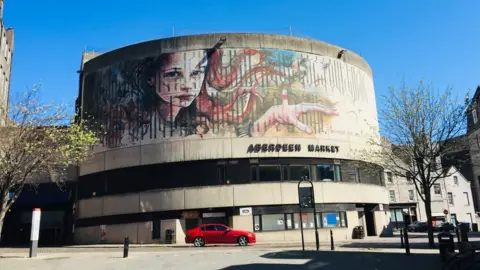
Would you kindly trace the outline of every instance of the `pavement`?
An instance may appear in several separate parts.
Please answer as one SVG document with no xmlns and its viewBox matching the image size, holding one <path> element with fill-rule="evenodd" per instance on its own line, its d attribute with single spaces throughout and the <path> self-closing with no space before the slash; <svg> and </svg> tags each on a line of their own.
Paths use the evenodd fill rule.
<svg viewBox="0 0 480 270">
<path fill-rule="evenodd" d="M 19 270 L 26 270 L 30 269 L 43 270 L 66 269 L 72 270 L 121 269 L 188 269 L 205 270 L 220 269 L 239 270 L 272 269 L 288 270 L 293 269 L 308 269 L 335 270 L 349 269 L 368 270 L 379 269 L 398 270 L 410 269 L 435 270 L 440 269 L 440 262 L 437 254 L 417 253 L 407 256 L 401 252 L 369 251 L 351 250 L 339 248 L 335 251 L 323 251 L 287 249 L 258 248 L 229 246 L 231 247 L 212 248 L 208 247 L 181 251 L 173 250 L 158 252 L 135 252 L 131 250 L 128 258 L 122 258 L 122 252 L 100 252 L 95 249 L 87 252 L 39 254 L 36 258 L 29 259 L 24 256 L 11 256 L 0 258 L 0 269 Z"/>
<path fill-rule="evenodd" d="M 411 255 L 407 256 L 400 245 L 399 234 L 389 238 L 369 238 L 335 243 L 335 251 L 330 251 L 330 243 L 321 243 L 320 251 L 315 251 L 315 243 L 306 243 L 305 251 L 301 251 L 301 244 L 284 242 L 270 243 L 261 243 L 246 247 L 222 245 L 197 248 L 188 245 L 131 245 L 128 258 L 123 258 L 123 245 L 108 245 L 74 246 L 58 248 L 40 248 L 37 258 L 28 258 L 28 248 L 6 248 L 0 249 L 0 269 L 25 269 L 46 270 L 67 269 L 71 270 L 98 269 L 209 269 L 249 270 L 260 269 L 278 269 L 282 270 L 297 269 L 311 269 L 330 270 L 354 269 L 359 270 L 368 269 L 373 270 L 419 269 L 426 270 L 441 269 L 438 249 L 428 248 L 426 234 L 410 234 Z M 480 242 L 480 237 L 470 237 L 471 242 Z"/>
</svg>

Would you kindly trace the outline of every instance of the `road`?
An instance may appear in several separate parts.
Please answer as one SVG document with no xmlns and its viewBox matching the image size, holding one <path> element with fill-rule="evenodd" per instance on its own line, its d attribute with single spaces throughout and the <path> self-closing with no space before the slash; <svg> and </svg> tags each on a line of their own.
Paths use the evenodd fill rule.
<svg viewBox="0 0 480 270">
<path fill-rule="evenodd" d="M 187 269 L 203 270 L 222 269 L 234 270 L 277 269 L 281 270 L 300 269 L 340 270 L 345 269 L 368 270 L 397 270 L 412 269 L 433 270 L 441 269 L 438 249 L 428 249 L 426 236 L 422 234 L 411 234 L 412 255 L 408 257 L 400 246 L 399 237 L 356 240 L 343 243 L 338 242 L 334 251 L 330 251 L 328 243 L 322 243 L 320 251 L 314 251 L 314 245 L 308 242 L 305 252 L 300 251 L 301 247 L 297 243 L 267 244 L 244 247 L 234 246 L 218 246 L 199 248 L 188 246 L 167 247 L 161 246 L 142 246 L 132 247 L 128 258 L 122 258 L 122 249 L 120 245 L 113 245 L 109 247 L 101 247 L 97 246 L 41 249 L 37 258 L 26 258 L 29 249 L 0 249 L 0 269 L 19 270 L 31 269 L 40 270 L 48 270 L 67 269 L 71 270 L 120 269 Z M 474 237 L 470 239 L 477 242 L 480 238 Z"/>
</svg>

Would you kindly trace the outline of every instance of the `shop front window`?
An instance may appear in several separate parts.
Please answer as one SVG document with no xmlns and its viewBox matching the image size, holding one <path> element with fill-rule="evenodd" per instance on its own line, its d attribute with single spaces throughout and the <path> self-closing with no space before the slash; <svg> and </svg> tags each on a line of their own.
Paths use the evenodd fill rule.
<svg viewBox="0 0 480 270">
<path fill-rule="evenodd" d="M 346 227 L 346 221 L 345 212 L 325 212 L 327 213 L 322 213 L 322 226 L 323 228 L 336 227 Z"/>
<path fill-rule="evenodd" d="M 262 215 L 261 219 L 262 231 L 272 231 L 285 230 L 285 215 L 283 214 L 273 214 L 269 215 Z"/>
<path fill-rule="evenodd" d="M 315 228 L 314 224 L 313 213 L 302 213 L 302 223 L 300 220 L 300 215 L 301 214 L 298 213 L 294 214 L 294 228 L 296 229 L 300 229 L 300 227 L 303 223 L 303 228 L 306 229 L 311 229 Z M 318 212 L 317 214 L 317 226 L 320 227 L 320 221 L 319 223 Z"/>
<path fill-rule="evenodd" d="M 305 229 L 315 229 L 315 222 L 313 213 L 302 213 L 301 217 L 299 213 L 287 213 L 285 214 L 274 214 L 256 215 L 253 217 L 254 221 L 254 231 L 268 231 L 291 230 L 300 230 L 301 226 Z M 317 213 L 316 217 L 317 227 L 320 228 L 347 227 L 346 212 L 326 212 L 324 213 Z"/>
</svg>

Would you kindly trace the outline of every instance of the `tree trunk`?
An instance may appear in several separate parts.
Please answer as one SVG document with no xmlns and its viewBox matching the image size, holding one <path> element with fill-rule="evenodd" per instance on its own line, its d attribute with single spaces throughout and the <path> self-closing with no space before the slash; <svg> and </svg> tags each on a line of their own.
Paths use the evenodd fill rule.
<svg viewBox="0 0 480 270">
<path fill-rule="evenodd" d="M 9 194 L 8 189 L 6 192 L 2 192 L 0 195 L 0 241 L 1 243 L 2 235 L 2 230 L 4 222 L 4 219 L 8 210 L 8 206 Z"/>
<path fill-rule="evenodd" d="M 428 243 L 430 247 L 435 247 L 434 237 L 433 232 L 433 222 L 431 206 L 431 197 L 430 190 L 427 188 L 425 188 L 425 199 L 424 204 L 425 202 L 425 208 L 427 219 L 428 240 Z"/>
</svg>

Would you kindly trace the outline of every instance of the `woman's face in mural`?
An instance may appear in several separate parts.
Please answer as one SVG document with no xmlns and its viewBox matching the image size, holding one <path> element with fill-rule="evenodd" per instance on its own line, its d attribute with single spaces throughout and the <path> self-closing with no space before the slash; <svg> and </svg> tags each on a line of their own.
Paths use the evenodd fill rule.
<svg viewBox="0 0 480 270">
<path fill-rule="evenodd" d="M 181 53 L 173 53 L 169 55 L 159 71 L 157 73 L 157 78 L 160 82 L 157 86 L 156 90 L 161 99 L 168 103 L 172 103 L 172 105 L 180 107 L 188 107 L 195 99 L 199 95 L 204 77 L 207 63 L 202 63 L 203 57 L 199 52 L 183 52 Z"/>
</svg>

